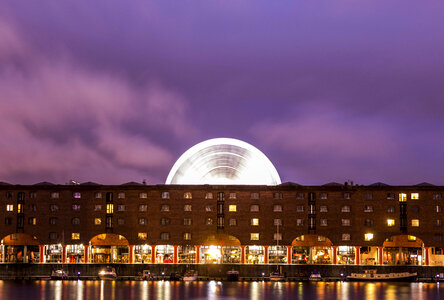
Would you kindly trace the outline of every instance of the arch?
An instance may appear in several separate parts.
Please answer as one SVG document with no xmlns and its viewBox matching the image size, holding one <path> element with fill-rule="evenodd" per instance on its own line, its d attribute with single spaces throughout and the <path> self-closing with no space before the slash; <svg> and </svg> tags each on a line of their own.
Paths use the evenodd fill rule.
<svg viewBox="0 0 444 300">
<path fill-rule="evenodd" d="M 202 244 L 204 246 L 240 246 L 241 244 L 240 240 L 236 237 L 228 234 L 218 234 L 214 235 L 210 235 L 206 237 Z"/>
<path fill-rule="evenodd" d="M 104 233 L 94 236 L 90 241 L 91 245 L 96 246 L 125 246 L 129 245 L 129 243 L 127 239 L 122 235 L 111 233 Z"/>
<path fill-rule="evenodd" d="M 312 234 L 304 235 L 295 238 L 292 242 L 291 262 L 294 264 L 331 264 L 333 261 L 333 257 L 334 255 L 332 247 L 333 244 L 330 239 L 329 239 L 324 236 Z"/>
<path fill-rule="evenodd" d="M 23 246 L 26 245 L 39 245 L 41 244 L 37 237 L 29 234 L 21 233 L 13 233 L 3 237 L 2 242 L 5 245 Z"/>
<path fill-rule="evenodd" d="M 130 260 L 129 251 L 129 243 L 127 239 L 123 236 L 118 234 L 110 233 L 103 233 L 93 237 L 90 241 L 91 249 L 91 262 L 96 263 L 126 263 Z"/>
<path fill-rule="evenodd" d="M 333 244 L 330 239 L 324 236 L 318 235 L 311 234 L 307 235 L 303 235 L 295 238 L 292 242 L 292 246 L 300 246 L 304 247 L 309 246 L 307 247 L 318 246 L 322 246 L 331 247 Z"/>
<path fill-rule="evenodd" d="M 1 240 L 0 259 L 1 262 L 26 263 L 30 263 L 39 262 L 41 254 L 40 243 L 38 239 L 34 236 L 29 234 L 21 233 L 13 233 L 6 236 Z"/>
<path fill-rule="evenodd" d="M 415 247 L 419 248 L 423 246 L 423 242 L 422 239 L 412 235 L 395 235 L 386 239 L 383 244 L 383 247 Z"/>
<path fill-rule="evenodd" d="M 425 257 L 424 258 L 423 240 L 412 235 L 395 235 L 386 239 L 383 244 L 382 253 L 382 260 L 383 264 L 394 265 L 404 264 L 411 265 L 423 265 Z"/>
</svg>

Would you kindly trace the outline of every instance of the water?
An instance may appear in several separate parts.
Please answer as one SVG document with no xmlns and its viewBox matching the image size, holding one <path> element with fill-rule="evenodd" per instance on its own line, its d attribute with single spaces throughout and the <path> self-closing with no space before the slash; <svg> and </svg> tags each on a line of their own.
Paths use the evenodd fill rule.
<svg viewBox="0 0 444 300">
<path fill-rule="evenodd" d="M 157 282 L 135 281 L 0 281 L 0 299 L 24 299 L 28 300 L 41 299 L 68 300 L 87 300 L 91 299 L 110 300 L 122 299 L 126 300 L 135 299 L 172 299 L 176 300 L 187 299 L 275 299 L 372 299 L 376 300 L 385 299 L 399 300 L 404 299 L 440 299 L 440 295 L 444 297 L 444 284 L 428 283 L 378 283 L 324 282 L 221 282 L 212 281 L 206 282 L 173 282 L 161 281 Z"/>
</svg>

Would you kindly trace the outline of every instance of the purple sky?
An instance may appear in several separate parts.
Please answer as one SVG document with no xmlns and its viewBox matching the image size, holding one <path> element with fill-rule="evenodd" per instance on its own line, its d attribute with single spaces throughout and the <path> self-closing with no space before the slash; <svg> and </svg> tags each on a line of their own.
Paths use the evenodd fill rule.
<svg viewBox="0 0 444 300">
<path fill-rule="evenodd" d="M 380 181 L 390 184 L 416 184 L 424 181 L 444 186 L 444 3 L 440 1 L 324 1 L 149 1 L 145 0 L 39 1 L 3 0 L 0 4 L 0 181 L 28 184 L 44 181 L 64 183 L 71 179 L 109 184 L 146 180 L 154 184 L 163 183 L 176 159 L 191 146 L 210 137 L 233 137 L 251 143 L 265 153 L 277 168 L 282 180 L 314 185 L 351 179 L 360 184 L 369 184 Z"/>
</svg>

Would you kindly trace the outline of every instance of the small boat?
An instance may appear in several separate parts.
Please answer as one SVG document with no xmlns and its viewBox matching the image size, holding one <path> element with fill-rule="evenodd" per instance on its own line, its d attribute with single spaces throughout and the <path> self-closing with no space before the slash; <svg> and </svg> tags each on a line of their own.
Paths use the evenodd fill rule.
<svg viewBox="0 0 444 300">
<path fill-rule="evenodd" d="M 151 274 L 150 270 L 143 270 L 142 276 L 142 280 L 154 280 L 154 276 Z"/>
<path fill-rule="evenodd" d="M 197 279 L 198 274 L 197 273 L 195 270 L 188 270 L 190 271 L 186 271 L 183 277 L 183 280 L 186 281 L 196 281 Z"/>
<path fill-rule="evenodd" d="M 438 273 L 434 278 L 435 281 L 437 282 L 444 281 L 444 273 Z"/>
<path fill-rule="evenodd" d="M 270 273 L 270 281 L 284 281 L 285 279 L 285 275 L 280 272 L 277 269 L 277 271 Z"/>
<path fill-rule="evenodd" d="M 318 272 L 320 271 L 313 271 L 309 277 L 309 280 L 312 281 L 321 281 L 322 279 L 322 277 L 320 273 Z"/>
<path fill-rule="evenodd" d="M 51 279 L 56 280 L 63 280 L 68 279 L 68 272 L 62 269 L 56 269 L 51 272 Z"/>
<path fill-rule="evenodd" d="M 416 272 L 412 273 L 408 272 L 393 273 L 379 274 L 376 273 L 376 270 L 365 270 L 365 273 L 352 273 L 351 275 L 347 276 L 347 280 L 354 281 L 412 281 L 416 280 L 417 276 Z"/>
<path fill-rule="evenodd" d="M 117 275 L 114 268 L 110 266 L 106 266 L 104 270 L 103 268 L 98 274 L 99 279 L 102 280 L 115 280 L 117 279 Z"/>
<path fill-rule="evenodd" d="M 239 279 L 239 271 L 233 270 L 229 270 L 227 273 L 227 280 L 230 281 L 238 281 Z"/>
</svg>

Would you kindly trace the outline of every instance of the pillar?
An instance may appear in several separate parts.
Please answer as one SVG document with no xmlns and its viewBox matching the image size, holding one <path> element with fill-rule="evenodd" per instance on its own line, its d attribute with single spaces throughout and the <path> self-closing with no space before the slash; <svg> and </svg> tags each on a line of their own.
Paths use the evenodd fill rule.
<svg viewBox="0 0 444 300">
<path fill-rule="evenodd" d="M 429 264 L 429 251 L 430 247 L 424 247 L 424 265 L 428 266 Z"/>
<path fill-rule="evenodd" d="M 66 245 L 62 245 L 62 263 L 66 263 L 67 261 L 67 247 Z"/>
<path fill-rule="evenodd" d="M 130 264 L 134 263 L 134 245 L 128 245 L 129 251 L 128 263 L 132 263 Z"/>
<path fill-rule="evenodd" d="M 246 246 L 242 245 L 240 246 L 241 248 L 241 259 L 240 263 L 243 264 L 245 264 L 246 254 Z"/>
<path fill-rule="evenodd" d="M 39 245 L 39 261 L 40 263 L 44 263 L 45 261 L 45 245 Z"/>
<path fill-rule="evenodd" d="M 220 264 L 224 263 L 224 258 L 223 245 L 220 245 L 220 262 L 219 262 Z"/>
<path fill-rule="evenodd" d="M 151 263 L 157 263 L 157 256 L 156 245 L 151 245 L 151 252 L 152 256 Z"/>
<path fill-rule="evenodd" d="M 173 263 L 176 264 L 178 263 L 178 245 L 173 245 Z"/>
<path fill-rule="evenodd" d="M 358 246 L 355 246 L 355 263 L 356 265 L 360 265 L 360 248 L 362 247 Z"/>
<path fill-rule="evenodd" d="M 89 244 L 85 244 L 87 245 L 84 245 L 84 263 L 89 263 L 89 249 L 90 245 Z"/>
<path fill-rule="evenodd" d="M 332 246 L 333 253 L 332 254 L 332 264 L 335 265 L 337 264 L 337 252 L 338 246 Z"/>
<path fill-rule="evenodd" d="M 264 246 L 264 264 L 269 264 L 269 246 Z"/>
<path fill-rule="evenodd" d="M 292 246 L 287 246 L 287 264 L 292 264 Z"/>
<path fill-rule="evenodd" d="M 195 245 L 195 263 L 198 264 L 200 263 L 200 245 Z"/>
<path fill-rule="evenodd" d="M 378 251 L 378 263 L 379 265 L 383 265 L 383 247 L 377 247 Z"/>
</svg>

